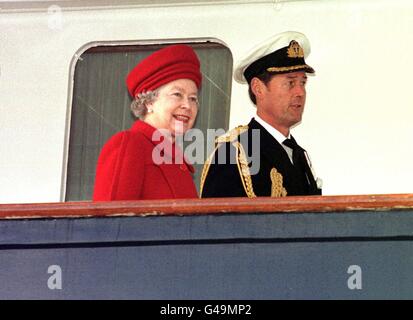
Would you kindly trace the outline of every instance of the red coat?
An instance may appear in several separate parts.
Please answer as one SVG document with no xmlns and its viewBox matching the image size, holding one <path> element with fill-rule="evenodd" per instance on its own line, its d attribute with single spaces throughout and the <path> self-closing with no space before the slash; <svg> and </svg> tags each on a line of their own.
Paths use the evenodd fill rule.
<svg viewBox="0 0 413 320">
<path fill-rule="evenodd" d="M 194 171 L 193 167 L 185 162 L 175 163 L 176 152 L 182 156 L 182 151 L 173 144 L 170 149 L 165 147 L 165 157 L 172 157 L 172 163 L 166 163 L 156 164 L 152 159 L 152 153 L 155 147 L 161 143 L 160 141 L 152 141 L 152 136 L 156 129 L 143 121 L 137 120 L 131 129 L 117 133 L 105 144 L 99 157 L 97 165 L 93 201 L 152 199 L 191 198 L 197 198 L 197 192 L 191 175 Z"/>
</svg>

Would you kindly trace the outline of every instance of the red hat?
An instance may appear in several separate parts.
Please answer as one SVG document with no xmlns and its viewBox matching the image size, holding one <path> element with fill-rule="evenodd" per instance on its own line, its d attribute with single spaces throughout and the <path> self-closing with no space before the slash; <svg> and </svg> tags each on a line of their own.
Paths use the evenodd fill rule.
<svg viewBox="0 0 413 320">
<path fill-rule="evenodd" d="M 198 58 L 193 49 L 186 45 L 171 45 L 157 51 L 138 63 L 128 75 L 126 81 L 129 92 L 133 98 L 140 93 L 156 89 L 165 84 L 178 79 L 188 79 L 193 80 L 198 88 L 200 88 L 202 76 L 200 70 L 200 63 Z"/>
</svg>

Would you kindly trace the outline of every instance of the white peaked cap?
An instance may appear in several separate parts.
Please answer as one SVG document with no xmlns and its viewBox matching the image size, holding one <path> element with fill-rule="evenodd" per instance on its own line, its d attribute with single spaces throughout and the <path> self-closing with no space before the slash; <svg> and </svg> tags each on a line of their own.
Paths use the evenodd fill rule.
<svg viewBox="0 0 413 320">
<path fill-rule="evenodd" d="M 314 73 L 314 69 L 309 66 L 305 63 L 304 58 L 307 58 L 311 50 L 309 41 L 305 35 L 299 32 L 291 31 L 287 31 L 275 35 L 252 48 L 244 57 L 236 63 L 234 73 L 234 79 L 239 83 L 248 83 L 247 77 L 245 76 L 245 72 L 250 66 L 254 68 L 249 70 L 249 77 L 256 72 L 260 73 L 266 70 L 275 73 L 283 73 L 303 70 L 309 73 Z M 299 44 L 298 50 L 300 50 L 301 54 L 292 57 L 286 53 L 292 43 Z"/>
</svg>

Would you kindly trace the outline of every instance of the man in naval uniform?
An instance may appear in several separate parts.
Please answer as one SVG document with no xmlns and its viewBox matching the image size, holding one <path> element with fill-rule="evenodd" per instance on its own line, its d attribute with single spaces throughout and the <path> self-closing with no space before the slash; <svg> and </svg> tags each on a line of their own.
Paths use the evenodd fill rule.
<svg viewBox="0 0 413 320">
<path fill-rule="evenodd" d="M 303 33 L 287 31 L 276 35 L 254 48 L 237 64 L 233 77 L 238 83 L 248 83 L 250 98 L 257 108 L 257 113 L 247 126 L 240 126 L 216 139 L 216 148 L 205 163 L 201 177 L 200 193 L 202 198 L 213 197 L 244 197 L 271 196 L 275 197 L 299 195 L 321 195 L 321 180 L 315 177 L 307 152 L 297 144 L 289 129 L 301 121 L 306 99 L 306 89 L 307 75 L 315 72 L 313 68 L 306 64 L 305 59 L 310 52 L 310 43 Z"/>
</svg>

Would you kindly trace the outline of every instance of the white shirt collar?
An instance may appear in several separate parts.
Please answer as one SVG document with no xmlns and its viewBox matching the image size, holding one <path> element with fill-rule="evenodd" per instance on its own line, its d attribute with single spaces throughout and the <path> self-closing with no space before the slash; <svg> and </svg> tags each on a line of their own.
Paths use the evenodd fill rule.
<svg viewBox="0 0 413 320">
<path fill-rule="evenodd" d="M 281 145 L 287 138 L 291 138 L 291 134 L 288 135 L 288 137 L 286 137 L 280 132 L 276 129 L 266 122 L 261 118 L 257 115 L 254 117 L 256 121 L 264 127 Z"/>
<path fill-rule="evenodd" d="M 260 124 L 278 141 L 287 153 L 288 156 L 292 164 L 293 162 L 292 155 L 293 151 L 292 149 L 283 144 L 284 140 L 288 138 L 289 140 L 291 137 L 291 133 L 289 133 L 288 137 L 286 137 L 280 132 L 262 119 L 257 115 L 253 118 Z M 322 187 L 323 181 L 319 178 L 317 178 L 310 161 L 307 152 L 305 152 L 306 158 L 312 172 L 314 178 L 316 179 L 317 187 L 321 189 Z"/>
<path fill-rule="evenodd" d="M 282 143 L 288 138 L 292 138 L 290 133 L 287 138 L 280 132 L 262 119 L 257 115 L 256 114 L 255 120 L 265 128 L 277 141 L 283 148 L 286 152 L 292 164 L 293 162 L 292 156 L 293 154 L 293 150 Z"/>
</svg>

